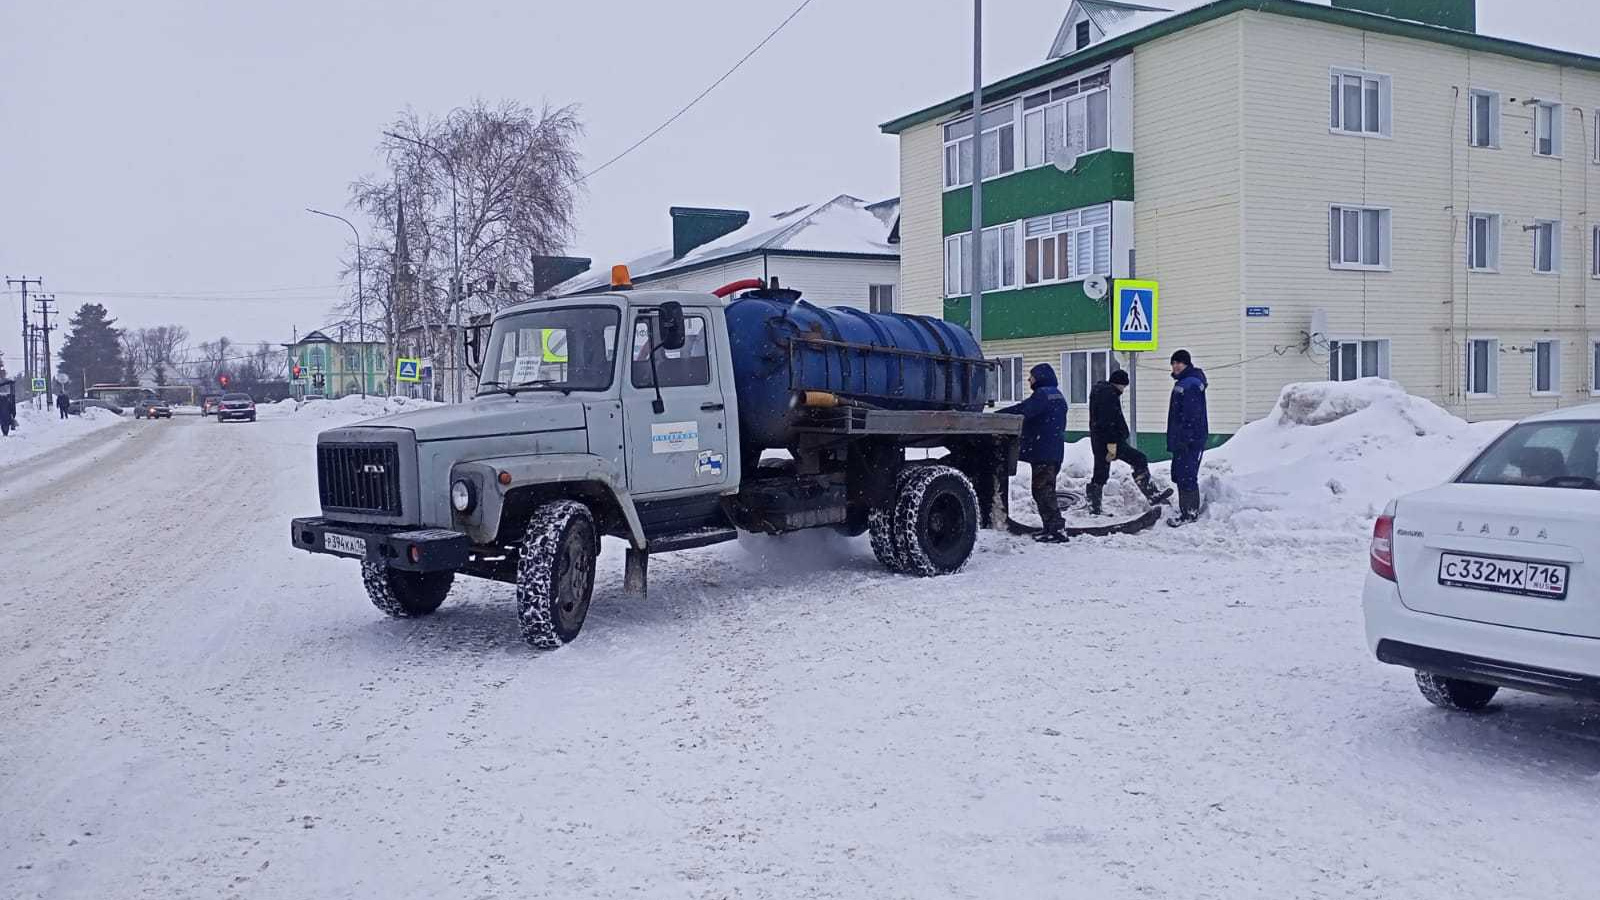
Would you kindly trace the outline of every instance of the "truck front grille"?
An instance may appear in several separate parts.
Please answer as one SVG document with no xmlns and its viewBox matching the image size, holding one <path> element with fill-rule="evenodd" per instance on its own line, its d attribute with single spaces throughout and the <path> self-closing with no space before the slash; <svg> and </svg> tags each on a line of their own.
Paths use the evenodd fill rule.
<svg viewBox="0 0 1600 900">
<path fill-rule="evenodd" d="M 400 516 L 402 512 L 398 449 L 395 443 L 318 444 L 318 479 L 320 500 L 323 510 L 394 516 Z"/>
</svg>

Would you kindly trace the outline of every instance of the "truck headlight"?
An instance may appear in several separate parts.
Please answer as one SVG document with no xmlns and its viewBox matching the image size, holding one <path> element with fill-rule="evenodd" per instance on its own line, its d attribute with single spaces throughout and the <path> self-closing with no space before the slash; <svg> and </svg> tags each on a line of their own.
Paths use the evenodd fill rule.
<svg viewBox="0 0 1600 900">
<path fill-rule="evenodd" d="M 477 491 L 475 486 L 469 479 L 459 479 L 453 482 L 450 492 L 451 505 L 457 513 L 468 513 L 475 507 L 477 499 Z"/>
</svg>

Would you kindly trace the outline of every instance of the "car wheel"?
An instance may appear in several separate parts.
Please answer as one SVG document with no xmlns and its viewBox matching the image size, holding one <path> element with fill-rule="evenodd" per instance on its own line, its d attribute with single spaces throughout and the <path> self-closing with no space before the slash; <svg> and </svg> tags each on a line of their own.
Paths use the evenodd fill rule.
<svg viewBox="0 0 1600 900">
<path fill-rule="evenodd" d="M 577 638 L 585 620 L 592 596 L 595 578 L 595 563 L 599 550 L 599 537 L 591 511 L 583 503 L 567 500 L 549 502 L 535 509 L 525 532 L 518 561 L 516 596 L 521 633 L 526 642 L 542 651 L 555 649 Z"/>
<path fill-rule="evenodd" d="M 1453 710 L 1474 712 L 1482 710 L 1491 702 L 1498 690 L 1498 686 L 1443 676 L 1431 672 L 1416 671 L 1415 676 L 1419 690 L 1428 701 L 1439 707 Z"/>
<path fill-rule="evenodd" d="M 453 584 L 454 573 L 449 571 L 439 572 L 413 572 L 397 569 L 381 564 L 362 561 L 363 581 L 371 601 L 379 610 L 394 618 L 409 618 L 429 615 L 436 611 L 446 598 Z"/>
</svg>

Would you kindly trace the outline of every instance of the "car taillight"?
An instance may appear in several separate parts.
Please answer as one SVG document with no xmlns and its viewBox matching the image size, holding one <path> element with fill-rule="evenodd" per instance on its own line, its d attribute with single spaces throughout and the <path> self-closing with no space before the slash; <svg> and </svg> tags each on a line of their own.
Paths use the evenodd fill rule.
<svg viewBox="0 0 1600 900">
<path fill-rule="evenodd" d="M 1392 515 L 1382 515 L 1375 522 L 1369 553 L 1371 570 L 1379 576 L 1391 581 L 1397 581 L 1394 561 L 1393 546 L 1394 519 Z"/>
</svg>

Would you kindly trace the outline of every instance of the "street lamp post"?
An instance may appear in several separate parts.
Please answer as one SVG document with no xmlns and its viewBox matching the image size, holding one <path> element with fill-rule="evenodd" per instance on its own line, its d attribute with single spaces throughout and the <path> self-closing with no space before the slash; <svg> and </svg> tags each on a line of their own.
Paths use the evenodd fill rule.
<svg viewBox="0 0 1600 900">
<path fill-rule="evenodd" d="M 355 241 L 358 282 L 358 323 L 359 333 L 358 342 L 361 346 L 361 397 L 366 398 L 368 375 L 368 349 L 365 345 L 364 296 L 363 273 L 363 258 L 358 229 L 348 220 L 341 216 L 312 208 L 305 208 L 308 212 L 340 221 L 347 225 L 353 233 Z"/>
<path fill-rule="evenodd" d="M 420 138 L 403 135 L 389 131 L 383 131 L 385 136 L 415 144 L 436 154 L 444 162 L 450 177 L 452 205 L 451 210 L 452 244 L 452 276 L 450 290 L 451 316 L 453 325 L 457 330 L 457 335 L 450 341 L 450 363 L 454 380 L 454 398 L 457 403 L 462 402 L 463 381 L 457 359 L 460 330 L 460 308 L 461 296 L 459 251 L 460 247 L 458 216 L 457 176 L 454 165 L 449 155 L 434 145 Z"/>
</svg>

